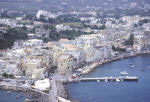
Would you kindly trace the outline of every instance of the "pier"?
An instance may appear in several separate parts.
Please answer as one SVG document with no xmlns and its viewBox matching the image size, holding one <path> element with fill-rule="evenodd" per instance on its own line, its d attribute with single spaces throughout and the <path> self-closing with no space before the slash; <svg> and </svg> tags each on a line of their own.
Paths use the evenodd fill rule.
<svg viewBox="0 0 150 102">
<path fill-rule="evenodd" d="M 126 76 L 124 77 L 106 77 L 92 78 L 84 78 L 72 79 L 64 81 L 62 82 L 67 83 L 77 82 L 90 81 L 138 81 L 138 77 L 134 76 Z"/>
</svg>

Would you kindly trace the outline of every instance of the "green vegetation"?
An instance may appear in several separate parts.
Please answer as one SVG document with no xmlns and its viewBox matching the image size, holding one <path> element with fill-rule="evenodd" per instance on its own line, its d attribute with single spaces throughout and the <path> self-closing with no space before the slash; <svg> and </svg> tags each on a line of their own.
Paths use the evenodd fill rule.
<svg viewBox="0 0 150 102">
<path fill-rule="evenodd" d="M 135 35 L 131 34 L 128 39 L 124 42 L 124 45 L 129 45 L 133 46 L 134 42 L 134 36 Z"/>
<path fill-rule="evenodd" d="M 82 31 L 69 30 L 58 32 L 55 30 L 54 31 L 52 30 L 49 37 L 53 40 L 58 40 L 62 38 L 66 38 L 72 40 L 70 39 L 74 39 L 74 38 L 84 34 L 88 34 L 89 33 L 80 32 Z"/>
<path fill-rule="evenodd" d="M 13 38 L 27 38 L 27 32 L 26 31 L 27 29 L 24 25 L 23 27 L 11 28 L 10 28 L 7 30 L 7 34 L 4 36 L 7 38 L 11 37 L 11 38 L 15 39 Z"/>
<path fill-rule="evenodd" d="M 112 48 L 113 50 L 119 52 L 117 51 L 121 52 L 125 52 L 127 50 L 123 48 L 115 47 L 113 44 Z"/>
<path fill-rule="evenodd" d="M 13 40 L 12 39 L 0 38 L 0 49 L 5 49 L 10 48 L 13 44 Z"/>
<path fill-rule="evenodd" d="M 80 22 L 80 19 L 75 17 L 68 17 L 68 15 L 64 15 L 66 16 L 61 16 L 56 19 L 60 20 L 60 22 L 65 22 L 63 23 L 70 22 Z"/>
<path fill-rule="evenodd" d="M 50 40 L 58 40 L 62 38 L 73 39 L 76 37 L 77 37 L 84 34 L 85 36 L 85 34 L 89 34 L 91 33 L 86 33 L 79 30 L 80 31 L 72 30 L 68 30 L 57 32 L 55 26 L 51 25 L 44 25 L 43 28 L 47 30 L 49 29 L 50 33 L 49 31 L 49 36 Z M 46 41 L 44 40 L 48 41 L 49 40 L 45 38 L 42 40 Z"/>
<path fill-rule="evenodd" d="M 138 27 L 138 25 L 136 24 L 134 24 L 134 27 Z"/>
<path fill-rule="evenodd" d="M 149 23 L 150 21 L 150 19 L 142 19 L 144 20 L 140 20 L 138 23 L 138 25 L 142 25 L 141 26 L 145 23 Z"/>
<path fill-rule="evenodd" d="M 66 23 L 62 23 L 66 26 L 68 26 L 78 28 L 83 28 L 83 27 L 82 23 L 78 22 L 68 22 Z"/>
<path fill-rule="evenodd" d="M 4 73 L 1 75 L 5 78 L 14 78 L 14 75 L 13 74 L 9 74 L 5 72 L 6 73 Z"/>
<path fill-rule="evenodd" d="M 12 28 L 8 27 L 7 33 L 3 34 L 4 36 L 4 38 L 0 38 L 0 49 L 5 49 L 10 48 L 13 44 L 15 40 L 20 39 L 26 39 L 27 37 L 27 29 L 24 25 L 23 27 Z"/>
<path fill-rule="evenodd" d="M 32 20 L 34 20 L 36 18 L 34 14 L 26 14 L 25 17 L 25 19 Z"/>
<path fill-rule="evenodd" d="M 49 94 L 49 89 L 45 90 L 42 92 Z"/>
<path fill-rule="evenodd" d="M 88 34 L 89 33 L 85 33 L 80 31 L 70 30 L 71 31 L 65 30 L 67 31 L 63 31 L 59 32 L 60 36 L 59 34 L 59 38 L 66 38 L 70 40 L 75 38 L 76 37 L 77 37 L 84 34 Z"/>
<path fill-rule="evenodd" d="M 103 23 L 103 25 L 99 27 L 95 25 L 94 26 L 86 25 L 84 23 L 84 27 L 87 28 L 95 29 L 102 30 L 106 29 L 106 27 Z"/>
<path fill-rule="evenodd" d="M 80 19 L 74 17 L 62 16 L 61 16 L 57 18 L 48 18 L 48 19 L 41 15 L 39 19 L 35 19 L 38 21 L 45 22 L 43 23 L 48 23 L 56 25 L 56 24 L 69 23 L 75 25 L 81 25 L 79 24 L 80 20 Z"/>
<path fill-rule="evenodd" d="M 0 27 L 8 27 L 8 26 L 4 24 L 0 24 Z"/>
<path fill-rule="evenodd" d="M 18 17 L 22 15 L 18 12 L 12 13 L 7 12 L 9 11 L 5 11 L 1 12 L 0 18 L 7 18 L 16 19 L 14 18 Z"/>
</svg>

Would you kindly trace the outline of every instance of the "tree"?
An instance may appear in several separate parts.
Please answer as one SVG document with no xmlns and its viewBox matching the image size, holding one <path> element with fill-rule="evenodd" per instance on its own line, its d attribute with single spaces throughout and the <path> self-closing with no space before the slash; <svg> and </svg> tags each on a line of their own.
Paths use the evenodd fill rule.
<svg viewBox="0 0 150 102">
<path fill-rule="evenodd" d="M 23 27 L 11 28 L 7 30 L 7 32 L 6 37 L 19 38 L 27 38 L 26 28 L 27 29 L 24 25 Z"/>
<path fill-rule="evenodd" d="M 21 29 L 25 31 L 27 30 L 27 28 L 24 24 L 23 27 Z"/>
<path fill-rule="evenodd" d="M 39 21 L 47 23 L 47 21 L 43 15 L 41 15 L 39 19 Z"/>
<path fill-rule="evenodd" d="M 134 24 L 134 27 L 138 27 L 138 25 L 136 24 Z"/>
<path fill-rule="evenodd" d="M 115 47 L 113 44 L 112 49 L 115 51 L 123 52 L 127 50 L 123 48 Z"/>
<path fill-rule="evenodd" d="M 35 18 L 36 17 L 32 14 L 26 14 L 25 19 L 34 20 Z"/>
<path fill-rule="evenodd" d="M 2 77 L 7 78 L 14 78 L 14 75 L 13 74 L 9 74 L 6 72 L 5 71 L 2 75 Z"/>
<path fill-rule="evenodd" d="M 6 78 L 10 77 L 9 76 L 6 72 L 2 74 L 2 77 Z"/>
<path fill-rule="evenodd" d="M 124 45 L 132 45 L 133 47 L 134 41 L 134 36 L 135 35 L 131 34 L 128 39 L 124 42 Z"/>
</svg>

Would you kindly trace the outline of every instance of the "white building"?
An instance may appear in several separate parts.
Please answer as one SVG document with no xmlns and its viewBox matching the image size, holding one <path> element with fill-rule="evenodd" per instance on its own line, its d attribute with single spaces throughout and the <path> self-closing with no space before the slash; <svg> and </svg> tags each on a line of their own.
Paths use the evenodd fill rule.
<svg viewBox="0 0 150 102">
<path fill-rule="evenodd" d="M 146 47 L 146 49 L 149 48 L 150 48 L 150 35 L 148 34 L 144 34 L 142 35 L 135 35 L 134 38 L 134 48 L 135 48 L 139 51 L 144 50 Z"/>
<path fill-rule="evenodd" d="M 42 91 L 47 90 L 49 90 L 50 86 L 50 84 L 49 79 L 45 79 L 43 80 L 38 80 L 36 81 L 34 86 L 33 87 Z"/>
<path fill-rule="evenodd" d="M 35 39 L 30 39 L 32 40 L 28 40 L 24 42 L 23 46 L 27 47 L 28 46 L 32 47 L 33 46 L 39 46 L 43 44 L 43 40 Z"/>
<path fill-rule="evenodd" d="M 39 9 L 36 15 L 36 16 L 39 20 L 40 16 L 43 16 L 49 18 L 56 18 L 57 16 L 57 15 L 48 11 L 40 10 Z"/>
<path fill-rule="evenodd" d="M 35 31 L 36 36 L 40 38 L 43 37 L 49 38 L 50 30 L 49 29 L 47 30 L 43 28 L 36 28 Z"/>
<path fill-rule="evenodd" d="M 66 54 L 61 55 L 58 59 L 58 67 L 57 65 L 58 69 L 58 73 L 65 75 L 67 72 L 72 72 L 72 71 L 74 64 L 74 60 L 73 56 L 68 54 L 69 55 Z"/>
<path fill-rule="evenodd" d="M 14 76 L 18 74 L 19 71 L 17 65 L 15 64 L 10 64 L 6 63 L 8 64 L 4 66 L 5 67 L 0 68 L 0 72 L 1 74 L 5 73 L 14 75 Z"/>
<path fill-rule="evenodd" d="M 35 59 L 30 59 L 32 60 L 28 60 L 24 61 L 24 67 L 25 65 L 24 69 L 26 76 L 33 79 L 41 79 L 45 78 L 45 68 L 40 68 L 42 67 L 41 64 L 42 63 L 41 60 Z"/>
<path fill-rule="evenodd" d="M 69 26 L 66 26 L 62 24 L 57 25 L 55 26 L 57 31 L 58 32 L 67 30 L 71 30 L 73 29 Z"/>
<path fill-rule="evenodd" d="M 0 24 L 10 25 L 8 26 L 12 27 L 16 27 L 17 25 L 17 21 L 12 19 L 0 19 Z"/>
</svg>

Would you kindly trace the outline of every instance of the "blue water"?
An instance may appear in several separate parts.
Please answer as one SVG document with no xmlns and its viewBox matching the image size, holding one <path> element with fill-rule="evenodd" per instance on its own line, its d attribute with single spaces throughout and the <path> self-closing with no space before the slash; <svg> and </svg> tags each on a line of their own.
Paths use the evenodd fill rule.
<svg viewBox="0 0 150 102">
<path fill-rule="evenodd" d="M 79 100 L 82 102 L 149 102 L 150 100 L 150 68 L 147 67 L 150 66 L 150 55 L 146 55 L 144 56 L 133 57 L 131 58 L 121 60 L 106 64 L 97 68 L 93 72 L 88 75 L 84 76 L 87 77 L 99 77 L 104 76 L 108 77 L 113 76 L 121 76 L 119 72 L 126 71 L 129 73 L 129 76 L 138 76 L 139 78 L 138 82 L 107 82 L 109 83 L 103 82 L 84 82 L 67 84 L 66 87 L 68 91 L 70 98 L 74 100 Z M 131 68 L 129 67 L 131 62 L 132 63 L 135 65 L 135 68 Z M 143 70 L 144 68 L 144 72 Z"/>
<path fill-rule="evenodd" d="M 27 97 L 28 99 L 27 95 L 23 94 L 25 93 L 17 92 L 12 92 L 8 94 L 7 95 L 7 91 L 0 91 L 0 102 L 23 102 Z M 21 95 L 23 96 L 17 99 L 16 97 L 19 96 Z"/>
</svg>

